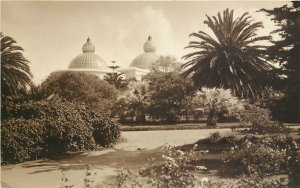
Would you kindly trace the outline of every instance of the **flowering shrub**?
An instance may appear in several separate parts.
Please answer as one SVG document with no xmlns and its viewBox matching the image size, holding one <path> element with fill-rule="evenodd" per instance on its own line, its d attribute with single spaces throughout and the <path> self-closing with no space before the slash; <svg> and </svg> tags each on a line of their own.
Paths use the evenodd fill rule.
<svg viewBox="0 0 300 188">
<path fill-rule="evenodd" d="M 243 109 L 243 102 L 236 97 L 232 96 L 231 90 L 219 88 L 202 88 L 202 91 L 199 91 L 196 95 L 193 100 L 194 106 L 197 108 L 205 108 L 209 110 L 209 112 L 207 122 L 207 126 L 216 126 L 217 124 L 218 116 L 221 114 L 226 114 L 230 116 L 237 116 L 239 111 Z"/>
<path fill-rule="evenodd" d="M 207 179 L 200 178 L 196 176 L 197 172 L 201 172 L 204 170 L 208 170 L 203 166 L 196 166 L 191 163 L 194 160 L 198 159 L 205 152 L 201 151 L 196 151 L 196 146 L 191 150 L 187 152 L 184 152 L 175 148 L 171 146 L 167 146 L 164 148 L 164 152 L 162 156 L 163 161 L 159 165 L 152 163 L 150 167 L 145 169 L 141 169 L 137 172 L 132 170 L 121 170 L 117 177 L 117 181 L 118 187 L 140 187 L 167 187 L 194 187 L 197 185 L 199 186 L 203 181 L 207 181 Z M 153 158 L 149 160 L 153 162 Z"/>
<path fill-rule="evenodd" d="M 20 162 L 44 157 L 48 157 L 70 151 L 82 151 L 95 149 L 97 146 L 106 147 L 114 143 L 118 139 L 120 132 L 117 125 L 104 116 L 93 111 L 85 105 L 79 105 L 61 100 L 56 100 L 54 101 L 28 102 L 29 103 L 15 105 L 8 109 L 7 110 L 7 119 L 2 120 L 1 143 L 1 152 L 2 162 L 11 163 Z"/>
<path fill-rule="evenodd" d="M 251 140 L 245 139 L 241 142 L 239 146 L 234 147 L 231 151 L 227 152 L 227 157 L 228 158 L 224 159 L 223 173 L 237 175 L 244 174 L 252 176 L 254 175 L 258 175 L 262 177 L 266 175 L 280 174 L 282 172 L 287 172 L 288 151 L 292 142 L 291 141 L 291 137 L 283 134 L 278 134 L 274 136 L 267 136 L 262 138 L 256 139 Z"/>
</svg>

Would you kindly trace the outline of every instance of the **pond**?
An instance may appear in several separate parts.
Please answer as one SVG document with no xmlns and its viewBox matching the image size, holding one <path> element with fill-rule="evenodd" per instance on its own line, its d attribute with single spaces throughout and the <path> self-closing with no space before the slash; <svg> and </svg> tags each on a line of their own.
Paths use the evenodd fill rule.
<svg viewBox="0 0 300 188">
<path fill-rule="evenodd" d="M 69 154 L 56 160 L 40 160 L 27 162 L 15 165 L 10 165 L 2 167 L 1 183 L 3 188 L 37 188 L 41 187 L 46 188 L 57 188 L 61 186 L 62 171 L 69 180 L 71 185 L 75 185 L 75 187 L 82 187 L 83 185 L 87 164 L 90 168 L 96 183 L 100 183 L 110 177 L 116 175 L 117 169 L 124 168 L 129 168 L 136 169 L 145 166 L 148 162 L 148 158 L 152 158 L 161 155 L 161 147 L 167 143 L 175 146 L 193 143 L 200 139 L 207 137 L 214 132 L 218 132 L 222 135 L 230 134 L 230 129 L 201 129 L 199 130 L 182 130 L 148 131 L 136 131 L 122 132 L 122 137 L 121 142 L 116 145 L 112 148 L 101 151 L 85 152 L 73 154 Z"/>
</svg>

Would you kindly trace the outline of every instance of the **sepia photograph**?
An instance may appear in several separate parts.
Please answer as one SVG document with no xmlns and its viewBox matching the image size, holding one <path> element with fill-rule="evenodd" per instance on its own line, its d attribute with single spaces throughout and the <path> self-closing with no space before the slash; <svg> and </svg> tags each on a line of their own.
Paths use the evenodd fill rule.
<svg viewBox="0 0 300 188">
<path fill-rule="evenodd" d="M 63 1 L 57 0 L 26 1 L 5 0 L 0 2 L 1 10 L 1 173 L 1 188 L 300 188 L 300 1 L 221 1 L 211 0 L 187 1 L 183 0 L 155 1 Z"/>
</svg>

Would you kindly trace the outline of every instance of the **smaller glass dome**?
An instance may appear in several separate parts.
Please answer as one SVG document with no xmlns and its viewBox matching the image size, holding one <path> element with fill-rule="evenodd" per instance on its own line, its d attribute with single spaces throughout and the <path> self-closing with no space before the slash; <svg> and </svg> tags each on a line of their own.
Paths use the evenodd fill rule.
<svg viewBox="0 0 300 188">
<path fill-rule="evenodd" d="M 152 38 L 153 37 L 149 36 L 147 41 L 144 43 L 143 48 L 143 49 L 145 53 L 141 54 L 135 58 L 133 60 L 130 65 L 130 67 L 134 67 L 142 69 L 148 69 L 150 70 L 153 63 L 157 63 L 155 62 L 159 59 L 160 55 L 156 54 L 156 46 L 152 40 Z"/>
<path fill-rule="evenodd" d="M 106 63 L 101 57 L 94 53 L 95 51 L 95 47 L 90 38 L 88 38 L 86 43 L 83 45 L 82 49 L 83 53 L 74 58 L 69 65 L 68 69 L 107 69 L 107 65 Z"/>
</svg>

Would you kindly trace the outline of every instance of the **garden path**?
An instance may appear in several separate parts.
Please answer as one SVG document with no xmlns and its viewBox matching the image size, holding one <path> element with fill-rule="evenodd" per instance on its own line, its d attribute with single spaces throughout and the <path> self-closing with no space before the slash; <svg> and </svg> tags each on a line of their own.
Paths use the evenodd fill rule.
<svg viewBox="0 0 300 188">
<path fill-rule="evenodd" d="M 59 188 L 62 184 L 61 179 L 63 175 L 69 179 L 68 185 L 73 185 L 76 187 L 83 187 L 87 165 L 91 168 L 90 172 L 92 172 L 92 179 L 95 179 L 95 183 L 98 184 L 112 176 L 116 175 L 117 169 L 124 168 L 130 168 L 135 169 L 143 167 L 147 164 L 148 158 L 159 157 L 161 154 L 161 147 L 167 143 L 175 146 L 193 143 L 200 139 L 207 137 L 212 133 L 217 131 L 221 133 L 221 135 L 230 134 L 230 129 L 203 129 L 199 130 L 179 130 L 157 131 L 136 131 L 122 132 L 122 142 L 116 145 L 114 148 L 101 151 L 87 152 L 72 154 L 65 156 L 55 160 L 41 160 L 26 162 L 20 164 L 4 166 L 1 170 L 1 183 L 3 188 Z"/>
</svg>

